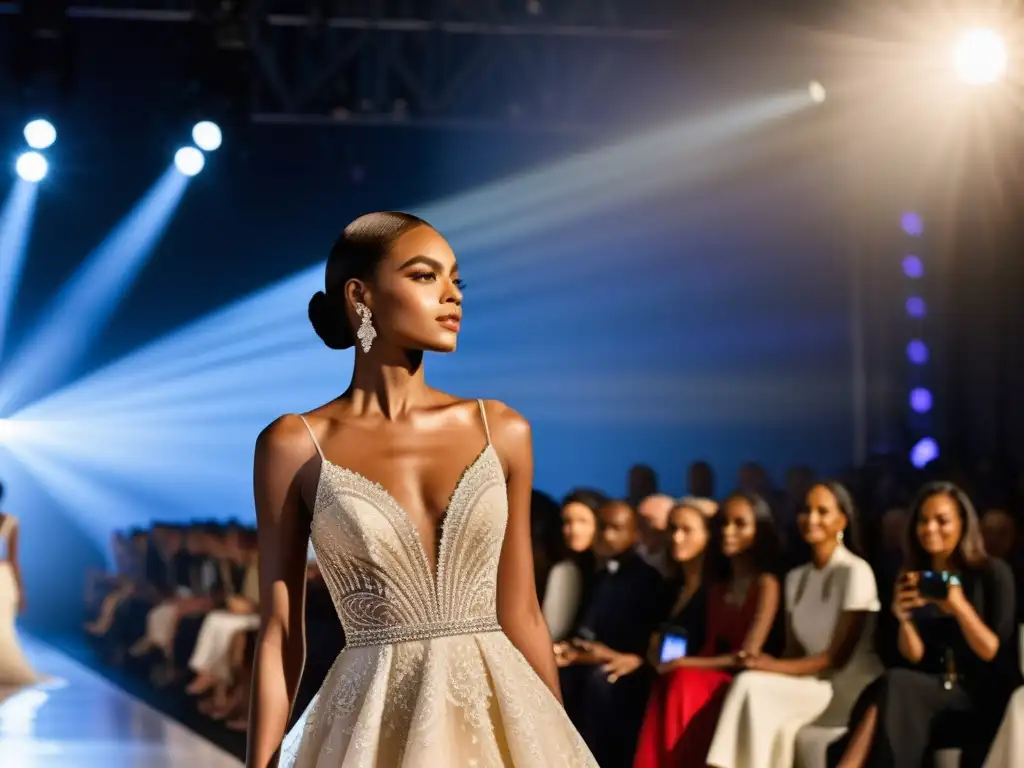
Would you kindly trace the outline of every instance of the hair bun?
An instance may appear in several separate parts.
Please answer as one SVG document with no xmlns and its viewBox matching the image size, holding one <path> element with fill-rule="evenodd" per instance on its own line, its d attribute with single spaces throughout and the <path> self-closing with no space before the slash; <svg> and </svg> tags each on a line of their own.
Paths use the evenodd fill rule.
<svg viewBox="0 0 1024 768">
<path fill-rule="evenodd" d="M 355 338 L 352 328 L 349 324 L 343 307 L 339 307 L 324 291 L 318 291 L 311 297 L 308 308 L 308 316 L 314 330 L 320 338 L 329 348 L 340 350 L 354 346 Z"/>
</svg>

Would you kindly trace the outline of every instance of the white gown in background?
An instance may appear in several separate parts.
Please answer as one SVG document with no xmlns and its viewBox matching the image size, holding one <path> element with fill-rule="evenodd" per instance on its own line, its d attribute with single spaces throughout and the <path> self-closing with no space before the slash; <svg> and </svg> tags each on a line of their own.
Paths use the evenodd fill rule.
<svg viewBox="0 0 1024 768">
<path fill-rule="evenodd" d="M 487 434 L 487 445 L 461 477 L 451 497 L 443 523 L 436 571 L 432 571 L 416 528 L 390 492 L 363 476 L 327 461 L 317 444 L 322 464 L 313 515 L 312 538 L 318 563 L 345 630 L 346 643 L 316 696 L 283 743 L 281 768 L 431 768 L 475 766 L 479 768 L 597 768 L 596 762 L 559 703 L 499 626 L 496 616 L 497 569 L 508 513 L 503 468 Z"/>
<path fill-rule="evenodd" d="M 12 565 L 10 561 L 10 539 L 17 525 L 17 519 L 10 515 L 5 515 L 0 523 L 0 687 L 6 687 L 26 685 L 37 682 L 38 678 L 29 665 L 22 652 L 17 640 L 15 621 L 18 610 L 19 592 Z"/>
<path fill-rule="evenodd" d="M 996 737 L 984 764 L 984 768 L 1017 768 L 1024 765 L 1024 687 L 1017 689 L 1010 701 Z"/>
<path fill-rule="evenodd" d="M 798 740 L 800 730 L 810 724 L 834 729 L 837 737 L 843 733 L 853 706 L 863 689 L 882 673 L 883 667 L 873 651 L 873 615 L 848 661 L 843 668 L 822 676 L 794 676 L 747 670 L 736 677 L 725 700 L 707 761 L 708 765 L 717 768 L 790 768 L 803 766 Z M 874 576 L 868 563 L 842 546 L 838 546 L 827 564 L 820 570 L 809 563 L 792 570 L 785 579 L 785 604 L 789 613 L 789 626 L 800 646 L 808 656 L 828 651 L 837 622 L 844 612 L 864 612 L 875 615 L 880 608 Z"/>
</svg>

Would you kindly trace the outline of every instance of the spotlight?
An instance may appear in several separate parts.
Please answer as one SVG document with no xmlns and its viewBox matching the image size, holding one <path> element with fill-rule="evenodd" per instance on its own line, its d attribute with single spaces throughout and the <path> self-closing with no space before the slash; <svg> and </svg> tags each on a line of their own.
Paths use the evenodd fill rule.
<svg viewBox="0 0 1024 768">
<path fill-rule="evenodd" d="M 826 98 L 826 91 L 823 85 L 817 81 L 811 81 L 808 86 L 808 92 L 809 96 L 814 103 L 820 104 L 824 102 Z"/>
<path fill-rule="evenodd" d="M 201 121 L 196 123 L 192 130 L 192 136 L 193 140 L 198 147 L 204 151 L 211 152 L 216 150 L 222 145 L 222 133 L 220 127 L 215 123 L 211 121 Z"/>
<path fill-rule="evenodd" d="M 917 255 L 907 255 L 903 260 L 902 265 L 904 274 L 909 278 L 916 279 L 923 277 L 924 273 L 924 265 L 922 260 Z"/>
<path fill-rule="evenodd" d="M 29 151 L 20 155 L 16 162 L 16 170 L 20 178 L 28 182 L 36 183 L 40 181 L 47 175 L 48 169 L 48 164 L 46 160 L 39 152 L 33 151 Z"/>
<path fill-rule="evenodd" d="M 910 392 L 910 406 L 915 412 L 923 414 L 928 412 L 932 409 L 933 400 L 932 393 L 928 389 L 921 387 L 917 387 Z"/>
<path fill-rule="evenodd" d="M 923 298 L 919 296 L 912 296 L 907 299 L 905 304 L 907 313 L 911 318 L 923 318 L 926 314 L 926 304 Z"/>
<path fill-rule="evenodd" d="M 56 140 L 57 136 L 55 128 L 50 122 L 44 119 L 34 119 L 25 126 L 23 133 L 26 141 L 31 148 L 37 150 L 43 150 L 53 145 Z"/>
<path fill-rule="evenodd" d="M 924 229 L 924 225 L 922 217 L 917 212 L 905 212 L 901 218 L 901 226 L 905 234 L 912 237 L 918 237 L 922 236 Z"/>
<path fill-rule="evenodd" d="M 939 457 L 939 450 L 937 442 L 932 437 L 924 437 L 911 450 L 910 455 L 910 459 L 913 466 L 918 469 L 922 469 L 930 463 Z"/>
<path fill-rule="evenodd" d="M 929 350 L 927 346 L 922 340 L 914 339 L 907 346 L 906 351 L 908 359 L 912 364 L 919 365 L 923 365 L 928 362 L 929 356 Z"/>
<path fill-rule="evenodd" d="M 178 149 L 174 157 L 174 162 L 179 172 L 186 176 L 193 177 L 199 173 L 203 168 L 205 164 L 205 159 L 201 151 L 194 147 L 183 147 Z"/>
<path fill-rule="evenodd" d="M 995 82 L 1002 76 L 1006 68 L 1008 56 L 1005 44 L 1001 37 L 991 29 L 974 28 L 964 32 L 954 47 L 953 58 L 954 69 L 959 78 L 967 84 L 976 85 L 983 85 Z"/>
</svg>

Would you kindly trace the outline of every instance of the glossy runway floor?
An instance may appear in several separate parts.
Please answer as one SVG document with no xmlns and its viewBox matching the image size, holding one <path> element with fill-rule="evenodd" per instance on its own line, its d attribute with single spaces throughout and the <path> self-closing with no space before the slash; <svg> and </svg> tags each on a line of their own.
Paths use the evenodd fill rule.
<svg viewBox="0 0 1024 768">
<path fill-rule="evenodd" d="M 18 768 L 239 768 L 239 761 L 162 714 L 129 696 L 86 667 L 27 635 L 21 634 L 23 647 L 34 669 L 55 679 L 46 683 L 14 691 L 0 688 L 0 766 Z"/>
</svg>

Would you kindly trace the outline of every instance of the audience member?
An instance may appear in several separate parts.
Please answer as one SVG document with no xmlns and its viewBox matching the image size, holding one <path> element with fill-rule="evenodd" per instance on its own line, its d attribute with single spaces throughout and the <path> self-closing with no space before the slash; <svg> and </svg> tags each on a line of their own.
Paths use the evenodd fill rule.
<svg viewBox="0 0 1024 768">
<path fill-rule="evenodd" d="M 963 747 L 963 766 L 979 767 L 991 742 L 985 768 L 1024 766 L 1024 688 L 1020 688 L 1018 621 L 1023 619 L 1024 491 L 1018 500 L 991 467 L 937 466 L 918 473 L 897 456 L 874 456 L 866 466 L 843 473 L 845 487 L 833 482 L 813 483 L 810 469 L 798 466 L 786 472 L 785 493 L 776 497 L 764 468 L 750 462 L 739 473 L 740 492 L 718 506 L 711 498 L 715 476 L 707 462 L 693 462 L 686 475 L 689 496 L 678 501 L 659 493 L 653 469 L 640 464 L 630 469 L 628 498 L 640 506 L 609 501 L 601 492 L 579 488 L 559 503 L 536 491 L 531 504 L 535 573 L 542 609 L 552 635 L 567 710 L 604 768 L 693 765 L 799 768 L 821 765 L 826 748 L 832 766 L 919 766 L 921 756 L 946 747 Z M 112 573 L 90 573 L 85 588 L 85 627 L 103 660 L 147 673 L 160 685 L 176 684 L 167 701 L 187 703 L 232 730 L 246 730 L 258 611 L 255 532 L 232 523 L 157 524 L 146 530 L 118 531 L 111 536 Z M 312 699 L 346 641 L 329 590 L 320 575 L 311 545 L 305 606 L 308 656 L 293 709 L 293 722 Z M 987 511 L 979 522 L 964 492 L 948 484 L 928 484 L 910 509 L 913 486 L 930 476 L 971 478 Z M 793 568 L 784 581 L 786 644 L 778 658 L 774 654 L 779 587 L 774 573 L 787 563 Z M 857 528 L 872 533 L 867 553 L 858 548 Z M 786 557 L 780 560 L 775 530 L 784 531 Z M 893 605 L 875 620 L 878 603 Z"/>
<path fill-rule="evenodd" d="M 722 700 L 735 670 L 740 668 L 747 657 L 760 655 L 772 636 L 780 599 L 778 578 L 772 573 L 778 562 L 779 545 L 771 512 L 765 500 L 753 494 L 736 493 L 725 500 L 716 519 L 715 536 L 707 561 L 709 565 L 708 604 L 705 642 L 697 655 L 678 659 L 667 672 L 659 676 L 647 707 L 635 762 L 636 768 L 649 768 L 685 765 L 704 765 Z"/>
<path fill-rule="evenodd" d="M 642 559 L 661 574 L 663 578 L 671 578 L 674 574 L 674 565 L 668 551 L 668 515 L 677 502 L 670 496 L 658 493 L 647 497 L 641 501 L 637 509 L 638 515 L 638 541 L 637 552 Z"/>
<path fill-rule="evenodd" d="M 633 508 L 625 501 L 611 501 L 601 507 L 599 513 L 600 534 L 605 558 L 596 577 L 589 604 L 585 606 L 576 637 L 554 645 L 566 709 L 602 768 L 620 768 L 631 764 L 637 730 L 650 684 L 650 677 L 642 667 L 650 637 L 666 613 L 670 594 L 659 574 L 642 560 L 637 553 L 637 517 Z"/>
<path fill-rule="evenodd" d="M 597 512 L 608 499 L 599 492 L 585 489 L 576 489 L 563 500 L 561 515 L 562 520 L 561 539 L 563 543 L 561 556 L 551 569 L 543 592 L 542 611 L 553 641 L 558 642 L 566 639 L 576 630 L 581 609 L 588 602 L 594 579 L 596 564 L 594 545 L 597 532 Z"/>
<path fill-rule="evenodd" d="M 926 484 L 911 507 L 904 566 L 898 577 L 891 613 L 896 621 L 897 648 L 906 665 L 887 670 L 865 693 L 866 709 L 858 718 L 840 763 L 845 768 L 856 766 L 917 766 L 936 746 L 957 746 L 964 750 L 961 766 L 981 766 L 1014 689 L 1021 684 L 1016 635 L 1013 577 L 1005 563 L 986 555 L 976 512 L 966 494 L 954 484 L 939 482 Z"/>
<path fill-rule="evenodd" d="M 770 768 L 793 765 L 795 740 L 800 729 L 811 722 L 843 729 L 858 696 L 883 670 L 873 650 L 873 619 L 880 607 L 874 575 L 868 563 L 860 555 L 857 515 L 850 493 L 839 483 L 826 482 L 812 486 L 797 517 L 798 530 L 811 551 L 811 561 L 789 572 L 785 580 L 786 644 L 781 659 L 765 653 L 746 656 L 741 663 L 745 669 L 730 686 L 707 761 L 714 768 Z"/>
<path fill-rule="evenodd" d="M 649 465 L 637 464 L 630 468 L 627 478 L 627 495 L 626 500 L 634 510 L 641 500 L 658 492 L 658 480 L 656 472 Z"/>
<path fill-rule="evenodd" d="M 703 498 L 713 498 L 715 494 L 715 477 L 713 469 L 708 462 L 701 460 L 692 463 L 687 470 L 687 494 L 694 497 Z"/>
</svg>

